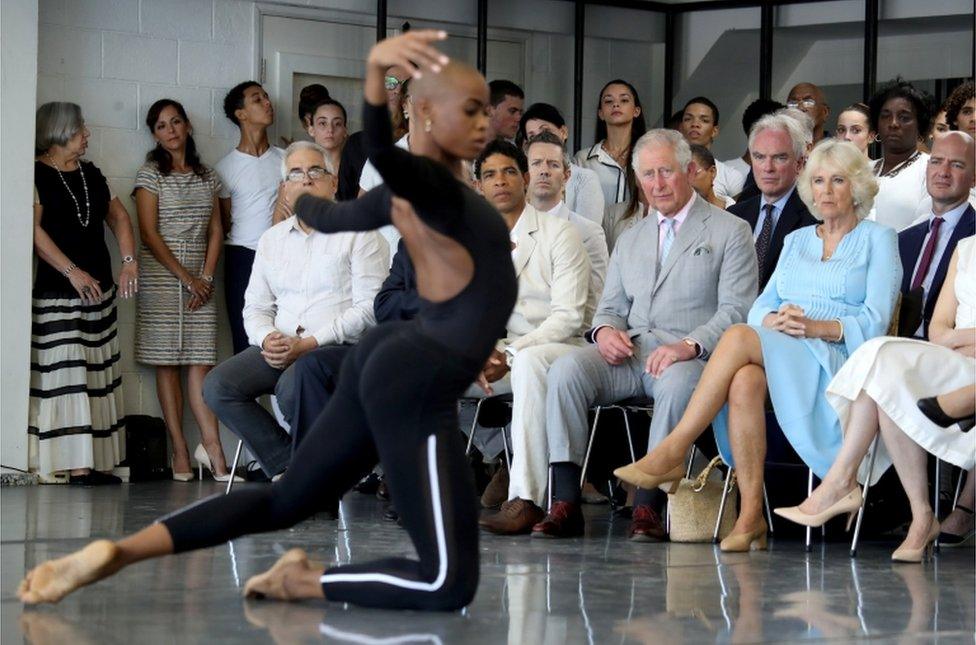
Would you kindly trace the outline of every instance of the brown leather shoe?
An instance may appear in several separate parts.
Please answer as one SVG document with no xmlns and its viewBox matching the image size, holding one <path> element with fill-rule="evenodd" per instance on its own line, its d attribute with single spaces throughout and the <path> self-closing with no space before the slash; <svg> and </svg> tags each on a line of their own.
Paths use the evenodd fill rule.
<svg viewBox="0 0 976 645">
<path fill-rule="evenodd" d="M 504 535 L 528 534 L 533 526 L 544 518 L 545 512 L 531 501 L 516 498 L 502 503 L 499 511 L 495 513 L 483 514 L 479 521 L 479 526 L 489 532 Z"/>
<path fill-rule="evenodd" d="M 631 541 L 640 542 L 659 542 L 666 540 L 667 534 L 661 521 L 658 515 L 650 506 L 644 505 L 638 505 L 633 508 L 632 519 L 628 532 L 628 536 Z"/>
<path fill-rule="evenodd" d="M 504 464 L 498 469 L 481 496 L 481 503 L 484 508 L 496 508 L 508 500 L 509 478 L 509 474 L 506 466 Z"/>
<path fill-rule="evenodd" d="M 553 503 L 546 517 L 532 528 L 532 537 L 545 538 L 560 538 L 581 536 L 584 532 L 585 523 L 580 506 L 564 501 L 558 501 Z"/>
</svg>

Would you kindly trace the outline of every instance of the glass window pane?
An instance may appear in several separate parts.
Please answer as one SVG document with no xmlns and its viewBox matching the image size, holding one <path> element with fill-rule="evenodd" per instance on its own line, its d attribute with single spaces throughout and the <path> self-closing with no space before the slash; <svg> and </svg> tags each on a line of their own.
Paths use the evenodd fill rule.
<svg viewBox="0 0 976 645">
<path fill-rule="evenodd" d="M 746 8 L 697 11 L 680 14 L 676 19 L 674 111 L 680 110 L 688 100 L 696 96 L 706 96 L 716 104 L 720 113 L 720 134 L 711 147 L 716 160 L 726 160 L 740 157 L 745 149 L 747 140 L 741 126 L 742 112 L 759 94 L 760 8 Z"/>
<path fill-rule="evenodd" d="M 791 89 L 799 83 L 812 83 L 820 88 L 830 109 L 824 126 L 827 133 L 835 132 L 837 118 L 844 107 L 862 100 L 863 87 L 864 27 L 864 0 L 842 0 L 833 2 L 777 6 L 775 13 L 773 38 L 772 99 L 785 103 Z"/>
</svg>

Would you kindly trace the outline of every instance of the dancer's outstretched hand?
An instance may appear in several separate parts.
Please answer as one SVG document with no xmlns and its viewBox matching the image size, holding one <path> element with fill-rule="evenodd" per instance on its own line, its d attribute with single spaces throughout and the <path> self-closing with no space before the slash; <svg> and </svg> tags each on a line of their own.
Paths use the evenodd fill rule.
<svg viewBox="0 0 976 645">
<path fill-rule="evenodd" d="M 415 78 L 421 78 L 423 69 L 438 73 L 448 62 L 448 57 L 435 48 L 432 43 L 447 39 L 447 32 L 440 30 L 413 30 L 401 35 L 383 40 L 374 45 L 370 51 L 367 62 L 371 66 L 385 69 L 392 66 L 400 66 L 407 70 Z"/>
</svg>

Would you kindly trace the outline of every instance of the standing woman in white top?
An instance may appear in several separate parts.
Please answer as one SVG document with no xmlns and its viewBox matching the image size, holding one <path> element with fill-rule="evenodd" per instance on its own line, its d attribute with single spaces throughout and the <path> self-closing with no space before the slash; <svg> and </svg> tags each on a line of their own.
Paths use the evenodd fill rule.
<svg viewBox="0 0 976 645">
<path fill-rule="evenodd" d="M 599 93 L 596 128 L 596 143 L 591 147 L 580 150 L 576 155 L 575 161 L 577 165 L 594 170 L 599 177 L 605 200 L 605 207 L 608 211 L 612 205 L 630 201 L 631 193 L 627 177 L 631 161 L 632 145 L 647 131 L 639 97 L 635 88 L 627 81 L 616 79 L 606 84 Z"/>
<path fill-rule="evenodd" d="M 935 109 L 932 98 L 899 77 L 877 91 L 869 102 L 871 120 L 882 148 L 882 157 L 873 163 L 873 171 L 880 187 L 873 209 L 868 218 L 900 231 L 908 227 L 919 217 L 927 214 L 932 205 L 926 189 L 925 177 L 929 154 L 917 150 L 920 137 L 928 133 Z"/>
</svg>

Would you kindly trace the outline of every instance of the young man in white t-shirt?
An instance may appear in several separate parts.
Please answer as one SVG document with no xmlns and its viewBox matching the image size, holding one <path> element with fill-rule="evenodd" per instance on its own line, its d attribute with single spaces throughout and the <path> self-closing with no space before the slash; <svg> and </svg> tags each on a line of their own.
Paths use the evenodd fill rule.
<svg viewBox="0 0 976 645">
<path fill-rule="evenodd" d="M 229 91 L 224 100 L 224 113 L 240 130 L 240 144 L 216 164 L 215 169 L 221 179 L 220 205 L 224 229 L 227 234 L 225 245 L 225 296 L 235 355 L 248 347 L 248 340 L 243 323 L 244 293 L 248 284 L 259 237 L 272 225 L 272 216 L 280 179 L 280 171 L 284 151 L 269 144 L 267 129 L 274 121 L 274 109 L 267 94 L 261 85 L 253 81 L 247 81 L 239 84 Z"/>
</svg>

